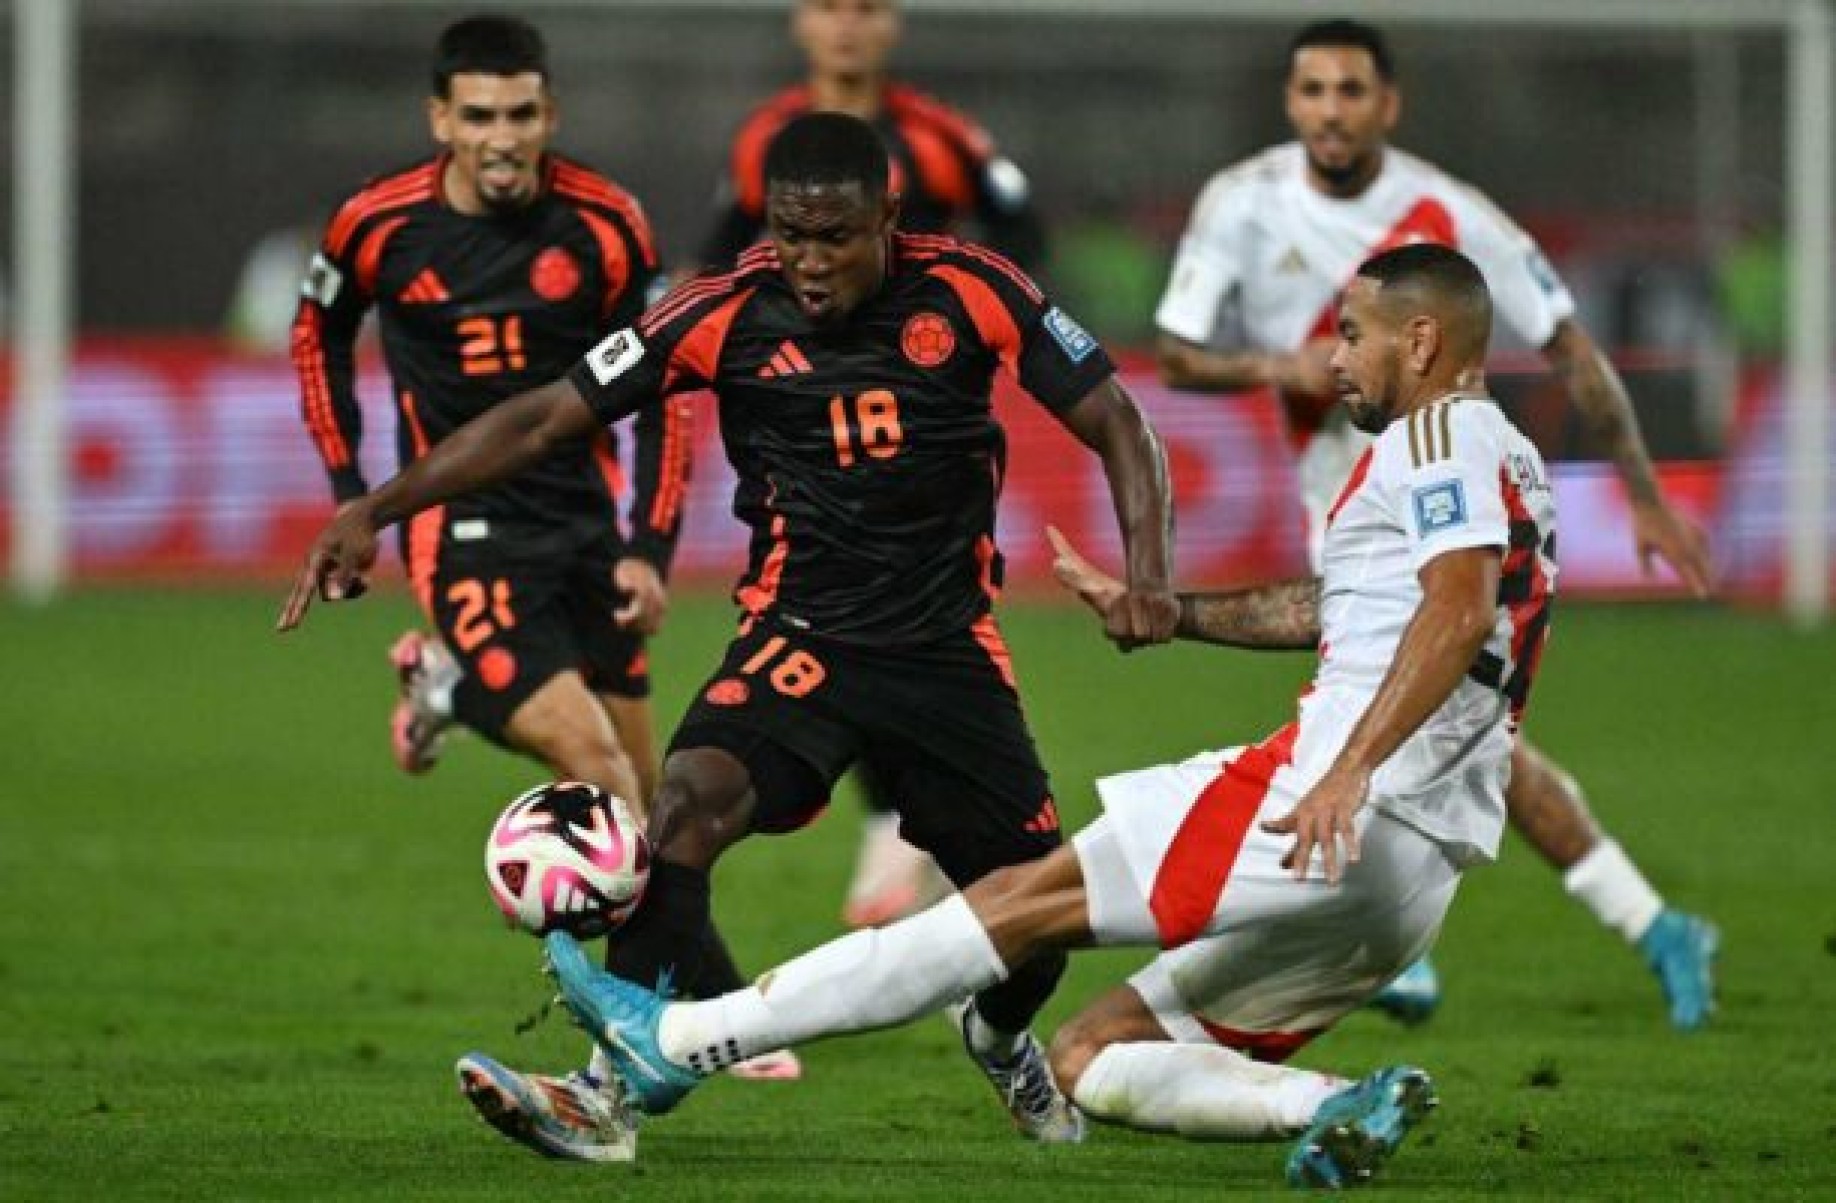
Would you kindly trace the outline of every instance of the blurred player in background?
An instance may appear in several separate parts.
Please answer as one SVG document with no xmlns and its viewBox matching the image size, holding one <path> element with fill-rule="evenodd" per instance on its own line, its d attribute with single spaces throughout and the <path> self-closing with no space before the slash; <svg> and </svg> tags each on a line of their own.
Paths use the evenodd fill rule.
<svg viewBox="0 0 1836 1203">
<path fill-rule="evenodd" d="M 887 146 L 893 163 L 892 191 L 900 196 L 900 229 L 916 233 L 958 232 L 972 226 L 980 240 L 1025 269 L 1036 270 L 1045 244 L 1024 173 L 997 151 L 990 136 L 969 117 L 888 75 L 889 60 L 902 32 L 896 0 L 799 0 L 792 15 L 792 36 L 807 61 L 808 78 L 759 104 L 736 133 L 719 191 L 719 212 L 701 247 L 701 263 L 722 268 L 763 237 L 765 224 L 764 155 L 773 136 L 793 117 L 809 111 L 841 111 L 871 123 Z M 869 758 L 854 771 L 866 808 L 861 842 L 842 914 L 852 927 L 885 922 L 931 900 L 950 887 L 929 857 L 901 837 L 899 818 L 879 767 Z"/>
<path fill-rule="evenodd" d="M 1334 405 L 1330 358 L 1335 299 L 1360 262 L 1377 250 L 1420 241 L 1459 246 L 1483 271 L 1504 322 L 1543 354 L 1610 458 L 1630 498 L 1638 553 L 1648 569 L 1653 555 L 1663 558 L 1697 597 L 1710 591 L 1711 571 L 1704 535 L 1669 506 L 1653 471 L 1627 393 L 1610 363 L 1575 317 L 1574 300 L 1533 241 L 1478 191 L 1386 142 L 1401 110 L 1392 59 L 1381 33 L 1359 22 L 1339 20 L 1308 25 L 1290 43 L 1285 105 L 1297 140 L 1262 152 L 1213 176 L 1196 203 L 1157 315 L 1160 374 L 1174 388 L 1212 392 L 1270 386 L 1280 395 L 1294 437 L 1311 552 L 1316 564 L 1328 514 L 1369 440 Z M 1518 739 L 1507 796 L 1512 824 L 1563 875 L 1566 886 L 1599 920 L 1635 946 L 1662 983 L 1673 1025 L 1687 1031 L 1703 1025 L 1714 1006 L 1712 969 L 1719 933 L 1702 919 L 1668 908 L 1618 844 L 1599 828 L 1574 780 L 1525 739 Z M 1426 960 L 1402 975 L 1376 1002 L 1408 1022 L 1425 1018 L 1439 1001 L 1439 984 Z M 1165 992 L 1172 983 L 1141 981 L 1142 993 Z"/>
<path fill-rule="evenodd" d="M 1053 1043 L 1054 1070 L 1080 1107 L 1104 1121 L 1210 1141 L 1299 1138 L 1287 1162 L 1292 1184 L 1337 1187 L 1362 1184 L 1436 1102 L 1422 1070 L 1392 1065 L 1354 1083 L 1327 1073 L 1255 1064 L 1237 1046 L 1280 1060 L 1350 1012 L 1434 940 L 1465 868 L 1497 856 L 1513 740 L 1546 639 L 1555 578 L 1553 501 L 1539 454 L 1486 396 L 1483 369 L 1492 311 L 1480 272 L 1455 250 L 1432 245 L 1397 248 L 1366 262 L 1346 290 L 1332 366 L 1352 422 L 1376 437 L 1332 515 L 1320 578 L 1179 598 L 1178 637 L 1250 648 L 1318 649 L 1319 664 L 1294 721 L 1257 745 L 1110 777 L 1098 784 L 1106 813 L 1045 859 L 994 874 L 915 918 L 845 937 L 772 970 L 751 990 L 684 1006 L 595 970 L 566 935 L 548 937 L 550 962 L 570 1011 L 607 1046 L 641 1107 L 654 1114 L 671 1109 L 707 1075 L 748 1050 L 896 1024 L 995 980 L 1047 950 L 1128 943 L 1165 946 L 1157 964 L 1188 990 L 1141 1000 L 1125 985 L 1091 1005 Z M 1114 628 L 1127 588 L 1093 568 L 1053 531 L 1059 576 Z"/>
<path fill-rule="evenodd" d="M 705 388 L 719 400 L 722 438 L 737 477 L 733 511 L 752 530 L 748 564 L 734 595 L 745 612 L 738 635 L 676 730 L 647 826 L 656 852 L 645 902 L 612 941 L 612 973 L 646 988 L 695 977 L 709 914 L 712 866 L 747 833 L 792 831 L 815 818 L 849 765 L 868 755 L 887 773 L 905 826 L 960 887 L 1061 847 L 1057 807 L 1022 710 L 1012 663 L 991 611 L 1003 570 L 993 533 L 1007 442 L 991 408 L 995 372 L 1003 367 L 1103 464 L 1127 549 L 1128 585 L 1106 615 L 1109 632 L 1127 648 L 1169 639 L 1176 617 L 1170 586 L 1171 503 L 1162 448 L 1096 341 L 1003 257 L 951 237 L 899 234 L 885 147 L 870 125 L 844 114 L 808 113 L 786 124 L 766 153 L 768 239 L 727 270 L 700 274 L 592 349 L 569 374 L 490 409 L 376 491 L 344 507 L 314 544 L 278 623 L 283 631 L 300 623 L 313 596 L 348 597 L 374 562 L 377 530 L 502 480 L 608 424 Z M 966 1048 L 1025 1137 L 1055 1144 L 1082 1139 L 1083 1121 L 1059 1091 L 1029 1026 L 1065 968 L 1062 954 L 1048 953 L 989 983 L 955 1015 Z M 465 1060 L 497 1083 L 502 1105 L 555 1132 L 554 1144 L 590 1146 L 599 1134 L 561 1107 L 530 1113 L 527 1077 L 477 1054 Z"/>
<path fill-rule="evenodd" d="M 439 155 L 365 185 L 339 207 L 309 268 L 292 335 L 305 419 L 342 509 L 367 494 L 357 455 L 362 428 L 352 348 L 366 311 L 376 308 L 396 402 L 398 459 L 407 464 L 504 399 L 562 372 L 606 332 L 635 320 L 660 273 L 650 228 L 636 200 L 603 176 L 548 149 L 558 121 L 542 36 L 518 18 L 479 17 L 448 26 L 435 47 L 428 114 Z M 433 767 L 444 731 L 453 720 L 541 763 L 557 778 L 590 781 L 643 809 L 655 789 L 657 770 L 645 642 L 664 619 L 666 574 L 679 526 L 692 419 L 681 405 L 665 405 L 638 417 L 629 537 L 620 532 L 617 494 L 625 490 L 611 433 L 602 431 L 562 447 L 510 481 L 427 513 L 404 530 L 403 555 L 418 600 L 439 638 L 406 633 L 391 652 L 403 689 L 391 732 L 398 764 L 415 774 Z M 719 990 L 742 980 L 722 951 L 713 953 L 708 986 Z"/>
</svg>

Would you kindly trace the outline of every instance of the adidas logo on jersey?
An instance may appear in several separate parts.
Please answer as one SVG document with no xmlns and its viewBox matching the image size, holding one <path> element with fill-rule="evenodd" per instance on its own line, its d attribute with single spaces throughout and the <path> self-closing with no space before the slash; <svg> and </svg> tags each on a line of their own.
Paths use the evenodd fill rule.
<svg viewBox="0 0 1836 1203">
<path fill-rule="evenodd" d="M 437 273 L 431 268 L 425 268 L 410 281 L 397 297 L 400 302 L 406 304 L 431 304 L 444 302 L 450 299 L 449 293 Z"/>
<path fill-rule="evenodd" d="M 1292 274 L 1305 273 L 1308 269 L 1308 265 L 1298 248 L 1291 247 L 1276 264 L 1275 269 L 1276 274 Z"/>
<path fill-rule="evenodd" d="M 792 341 L 786 340 L 767 364 L 762 367 L 757 374 L 759 378 L 768 379 L 803 374 L 813 370 L 812 366 L 800 350 Z"/>
</svg>

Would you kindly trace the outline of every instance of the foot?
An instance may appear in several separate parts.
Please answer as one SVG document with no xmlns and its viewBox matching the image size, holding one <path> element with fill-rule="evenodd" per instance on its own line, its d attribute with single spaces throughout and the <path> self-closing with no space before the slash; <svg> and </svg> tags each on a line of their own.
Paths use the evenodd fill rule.
<svg viewBox="0 0 1836 1203">
<path fill-rule="evenodd" d="M 784 1049 L 762 1054 L 739 1062 L 729 1067 L 727 1071 L 733 1077 L 750 1081 L 799 1081 L 803 1075 L 803 1066 L 795 1051 Z"/>
<path fill-rule="evenodd" d="M 480 1053 L 468 1053 L 455 1066 L 461 1092 L 487 1123 L 514 1141 L 548 1157 L 599 1162 L 626 1162 L 636 1158 L 637 1118 L 624 1103 L 616 1083 L 604 1085 L 579 1072 L 563 1078 L 517 1072 Z"/>
<path fill-rule="evenodd" d="M 905 841 L 900 835 L 898 821 L 871 818 L 863 828 L 853 876 L 842 913 L 843 922 L 854 929 L 883 925 L 915 912 L 944 896 L 951 887 L 928 854 Z"/>
<path fill-rule="evenodd" d="M 1296 1143 L 1287 1161 L 1287 1182 L 1292 1186 L 1337 1189 L 1367 1184 L 1384 1161 L 1394 1153 L 1406 1136 L 1438 1103 L 1430 1077 L 1420 1069 L 1398 1065 L 1379 1070 L 1363 1080 L 1328 1098 L 1319 1108 L 1311 1125 Z"/>
<path fill-rule="evenodd" d="M 1406 1026 L 1415 1026 L 1428 1021 L 1441 1002 L 1441 990 L 1437 974 L 1429 958 L 1424 956 L 1411 964 L 1368 1001 L 1367 1005 L 1380 1011 Z"/>
<path fill-rule="evenodd" d="M 965 1050 L 991 1083 L 1020 1133 L 1029 1139 L 1048 1144 L 1074 1144 L 1083 1141 L 1086 1129 L 1084 1115 L 1059 1090 L 1044 1052 L 1030 1032 L 1023 1035 L 1020 1049 L 1012 1058 L 1001 1062 L 977 1053 L 968 1029 L 975 1011 L 972 1000 L 950 1006 L 947 1013 L 962 1035 Z"/>
<path fill-rule="evenodd" d="M 390 660 L 397 673 L 401 695 L 391 715 L 391 746 L 398 766 L 410 774 L 424 774 L 436 764 L 443 744 L 445 731 L 453 723 L 451 693 L 461 677 L 461 668 L 449 652 L 437 641 L 426 638 L 421 632 L 412 630 L 403 634 L 390 649 Z"/>
<path fill-rule="evenodd" d="M 1715 1009 L 1714 962 L 1719 950 L 1720 935 L 1716 926 L 1705 919 L 1667 908 L 1658 915 L 1638 941 L 1638 948 L 1659 980 L 1668 1003 L 1671 1024 L 1680 1031 L 1692 1031 L 1704 1026 Z"/>
<path fill-rule="evenodd" d="M 669 1060 L 658 1045 L 658 1031 L 667 999 L 661 994 L 627 981 L 596 967 L 575 939 L 558 931 L 545 937 L 547 969 L 561 989 L 561 1001 L 611 1060 L 624 1082 L 626 1099 L 641 1112 L 657 1116 L 672 1109 L 703 1080 L 703 1075 Z"/>
</svg>

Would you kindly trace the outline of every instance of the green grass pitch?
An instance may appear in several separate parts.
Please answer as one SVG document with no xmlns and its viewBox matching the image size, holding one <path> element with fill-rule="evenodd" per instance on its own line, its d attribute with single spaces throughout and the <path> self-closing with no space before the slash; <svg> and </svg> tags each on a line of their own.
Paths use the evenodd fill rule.
<svg viewBox="0 0 1836 1203">
<path fill-rule="evenodd" d="M 0 1199 L 477 1199 L 1187 1199 L 1219 1194 L 1280 1194 L 1281 1147 L 1199 1145 L 1099 1128 L 1082 1149 L 1040 1150 L 1015 1139 L 941 1021 L 810 1049 L 803 1084 L 712 1083 L 677 1114 L 648 1126 L 637 1166 L 598 1168 L 539 1161 L 478 1124 L 452 1087 L 452 1059 L 475 1046 L 518 1064 L 565 1069 L 585 1052 L 559 1014 L 528 1035 L 513 1029 L 545 996 L 533 941 L 502 928 L 482 886 L 481 839 L 496 808 L 539 775 L 534 768 L 467 740 L 427 779 L 404 779 L 388 762 L 384 722 L 391 691 L 383 650 L 409 614 L 399 594 L 318 611 L 302 634 L 271 636 L 272 593 L 96 592 L 45 610 L 0 607 Z M 1587 784 L 1598 812 L 1674 902 L 1710 913 L 1725 929 L 1722 1014 L 1704 1035 L 1673 1035 L 1640 961 L 1563 896 L 1557 878 L 1514 840 L 1498 866 L 1470 874 L 1438 950 L 1448 998 L 1434 1023 L 1409 1032 L 1362 1013 L 1304 1053 L 1301 1062 L 1356 1073 L 1387 1061 L 1419 1062 L 1437 1075 L 1444 1106 L 1389 1168 L 1378 1189 L 1399 1199 L 1513 1195 L 1727 1199 L 1836 1197 L 1836 630 L 1799 636 L 1762 617 L 1696 609 L 1569 607 L 1561 617 L 1532 713 L 1532 731 Z M 1073 608 L 1015 603 L 1005 617 L 1035 726 L 1070 824 L 1090 817 L 1092 776 L 1262 734 L 1284 719 L 1307 659 L 1180 647 L 1117 657 Z M 814 830 L 741 846 L 717 873 L 716 904 L 735 948 L 752 971 L 833 934 L 857 819 L 840 804 Z M 683 598 L 655 658 L 665 727 L 709 668 L 732 620 L 722 601 Z M 1140 954 L 1106 953 L 1077 959 L 1043 1028 L 1138 963 Z"/>
</svg>

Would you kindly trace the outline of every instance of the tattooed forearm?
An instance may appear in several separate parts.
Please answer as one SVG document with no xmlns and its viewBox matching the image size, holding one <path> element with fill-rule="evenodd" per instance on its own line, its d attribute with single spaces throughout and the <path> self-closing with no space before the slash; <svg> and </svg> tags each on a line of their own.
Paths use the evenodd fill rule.
<svg viewBox="0 0 1836 1203">
<path fill-rule="evenodd" d="M 1225 593 L 1179 594 L 1180 618 L 1176 633 L 1178 638 L 1252 649 L 1310 649 L 1317 646 L 1320 633 L 1319 617 L 1320 585 L 1318 579 L 1308 578 Z"/>
<path fill-rule="evenodd" d="M 1630 499 L 1638 503 L 1653 502 L 1661 497 L 1655 475 L 1627 390 L 1610 362 L 1579 325 L 1571 320 L 1561 323 L 1545 354 L 1565 385 L 1588 430 L 1591 441 L 1610 457 Z"/>
</svg>

